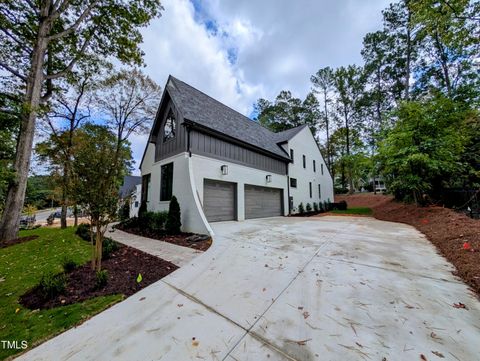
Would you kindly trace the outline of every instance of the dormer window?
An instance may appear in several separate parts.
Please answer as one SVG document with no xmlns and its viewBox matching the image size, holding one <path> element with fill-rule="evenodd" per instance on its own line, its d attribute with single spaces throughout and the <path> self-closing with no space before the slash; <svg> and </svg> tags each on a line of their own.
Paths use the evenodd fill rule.
<svg viewBox="0 0 480 361">
<path fill-rule="evenodd" d="M 164 142 L 175 137 L 176 127 L 176 122 L 175 117 L 172 111 L 170 110 L 168 114 L 168 116 L 165 122 L 164 130 L 163 139 Z"/>
</svg>

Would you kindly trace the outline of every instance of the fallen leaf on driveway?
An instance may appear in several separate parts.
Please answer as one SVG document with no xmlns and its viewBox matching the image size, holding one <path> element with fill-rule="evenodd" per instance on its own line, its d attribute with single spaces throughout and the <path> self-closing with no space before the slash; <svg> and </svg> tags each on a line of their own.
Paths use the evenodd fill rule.
<svg viewBox="0 0 480 361">
<path fill-rule="evenodd" d="M 177 307 L 183 307 L 183 304 L 177 304 Z"/>
<path fill-rule="evenodd" d="M 420 354 L 420 359 L 423 361 L 427 361 L 427 358 L 422 354 Z"/>
<path fill-rule="evenodd" d="M 303 310 L 303 306 L 299 306 L 298 309 L 299 310 Z"/>
<path fill-rule="evenodd" d="M 295 341 L 297 340 L 285 340 L 286 342 L 295 343 L 301 346 L 305 346 L 307 342 L 312 340 L 311 338 L 309 339 L 301 340 Z"/>
<path fill-rule="evenodd" d="M 303 312 L 303 315 L 304 319 L 307 319 L 310 315 L 308 311 L 304 311 L 306 312 Z"/>
<path fill-rule="evenodd" d="M 456 308 L 468 309 L 466 305 L 460 302 L 459 303 L 455 303 L 454 302 L 453 307 Z"/>
<path fill-rule="evenodd" d="M 138 300 L 141 301 L 145 300 L 145 297 L 142 297 Z"/>
<path fill-rule="evenodd" d="M 437 351 L 432 351 L 433 354 L 441 358 L 444 358 L 444 355 L 441 353 Z"/>
</svg>

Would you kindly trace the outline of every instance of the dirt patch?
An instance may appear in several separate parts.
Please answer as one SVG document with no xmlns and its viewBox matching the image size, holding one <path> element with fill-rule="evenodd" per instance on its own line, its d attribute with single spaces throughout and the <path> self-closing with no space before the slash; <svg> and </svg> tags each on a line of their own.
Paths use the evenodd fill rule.
<svg viewBox="0 0 480 361">
<path fill-rule="evenodd" d="M 6 241 L 4 241 L 0 242 L 0 248 L 3 248 L 8 247 L 13 245 L 22 243 L 30 241 L 35 239 L 39 237 L 40 236 L 35 235 L 31 235 L 31 236 L 22 237 Z"/>
<path fill-rule="evenodd" d="M 182 233 L 175 235 L 170 235 L 163 232 L 157 232 L 146 229 L 134 228 L 127 228 L 122 225 L 123 224 L 119 224 L 115 227 L 125 232 L 145 237 L 159 240 L 174 244 L 180 246 L 191 248 L 196 250 L 205 251 L 210 247 L 212 243 L 212 239 L 209 237 L 205 237 L 206 239 L 199 241 L 192 241 L 187 239 L 196 234 L 190 233 Z"/>
<path fill-rule="evenodd" d="M 474 219 L 450 209 L 436 206 L 426 207 L 418 207 L 413 204 L 397 203 L 391 196 L 367 194 L 356 195 L 338 196 L 335 200 L 346 200 L 349 206 L 364 206 L 372 208 L 374 217 L 381 220 L 404 223 L 414 226 L 421 232 L 436 246 L 440 253 L 448 259 L 456 268 L 454 274 L 462 278 L 480 296 L 480 220 Z M 469 250 L 464 249 L 464 242 L 468 243 Z"/>
<path fill-rule="evenodd" d="M 164 277 L 177 269 L 177 266 L 169 262 L 127 246 L 121 245 L 119 249 L 111 254 L 110 258 L 102 261 L 102 268 L 108 272 L 108 281 L 105 287 L 99 288 L 95 288 L 95 271 L 92 270 L 89 263 L 83 265 L 76 268 L 71 272 L 67 274 L 68 280 L 65 293 L 50 300 L 45 300 L 42 296 L 38 288 L 34 288 L 20 297 L 20 303 L 29 309 L 50 308 L 79 302 L 93 297 L 116 294 L 122 294 L 127 297 Z M 141 274 L 141 281 L 137 283 L 137 276 Z"/>
</svg>

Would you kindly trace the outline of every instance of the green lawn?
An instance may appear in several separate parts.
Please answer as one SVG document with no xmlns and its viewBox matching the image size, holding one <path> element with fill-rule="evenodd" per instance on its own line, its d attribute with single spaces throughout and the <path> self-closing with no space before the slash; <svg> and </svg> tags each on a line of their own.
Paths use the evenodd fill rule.
<svg viewBox="0 0 480 361">
<path fill-rule="evenodd" d="M 89 243 L 82 240 L 74 234 L 74 228 L 70 227 L 66 229 L 44 228 L 21 232 L 19 236 L 38 235 L 38 239 L 0 249 L 0 340 L 16 340 L 20 342 L 25 339 L 28 343 L 28 349 L 36 344 L 57 334 L 83 321 L 122 299 L 122 295 L 115 295 L 95 298 L 79 303 L 47 310 L 33 311 L 23 308 L 18 302 L 19 297 L 29 289 L 38 284 L 43 273 L 49 271 L 62 272 L 62 260 L 66 257 L 73 259 L 80 265 L 90 260 L 91 250 Z M 19 352 L 14 350 L 5 350 L 0 346 L 0 360 Z"/>
<path fill-rule="evenodd" d="M 345 210 L 332 210 L 331 213 L 339 214 L 343 214 L 362 215 L 372 215 L 372 209 L 367 207 L 352 207 Z"/>
</svg>

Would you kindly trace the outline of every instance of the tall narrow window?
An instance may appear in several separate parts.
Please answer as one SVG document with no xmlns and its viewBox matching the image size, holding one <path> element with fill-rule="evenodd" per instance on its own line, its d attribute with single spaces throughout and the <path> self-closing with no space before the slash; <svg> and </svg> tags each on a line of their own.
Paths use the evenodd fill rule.
<svg viewBox="0 0 480 361">
<path fill-rule="evenodd" d="M 324 173 L 324 169 L 322 168 L 324 168 L 322 163 L 321 166 L 321 172 L 322 176 Z"/>
<path fill-rule="evenodd" d="M 141 198 L 141 202 L 147 202 L 149 201 L 150 185 L 151 174 L 146 174 L 142 176 L 142 181 Z"/>
<path fill-rule="evenodd" d="M 313 171 L 316 172 L 316 162 L 317 161 L 313 160 Z"/>
<path fill-rule="evenodd" d="M 309 182 L 309 193 L 311 199 L 312 197 L 312 182 Z"/>
<path fill-rule="evenodd" d="M 292 149 L 290 149 L 290 155 L 292 162 L 293 164 L 294 162 L 294 150 Z"/>
<path fill-rule="evenodd" d="M 161 182 L 160 197 L 160 201 L 168 201 L 170 200 L 172 196 L 173 180 L 173 163 L 171 163 L 161 166 Z"/>
<path fill-rule="evenodd" d="M 319 184 L 318 187 L 318 191 L 319 199 L 321 199 L 321 184 Z"/>
<path fill-rule="evenodd" d="M 290 187 L 295 188 L 297 188 L 297 179 L 295 178 L 290 178 Z"/>
<path fill-rule="evenodd" d="M 306 157 L 307 156 L 303 155 L 303 168 L 306 168 Z"/>
<path fill-rule="evenodd" d="M 167 118 L 165 122 L 164 129 L 163 140 L 164 142 L 175 137 L 176 127 L 176 121 L 173 113 L 171 109 L 168 114 Z"/>
</svg>

